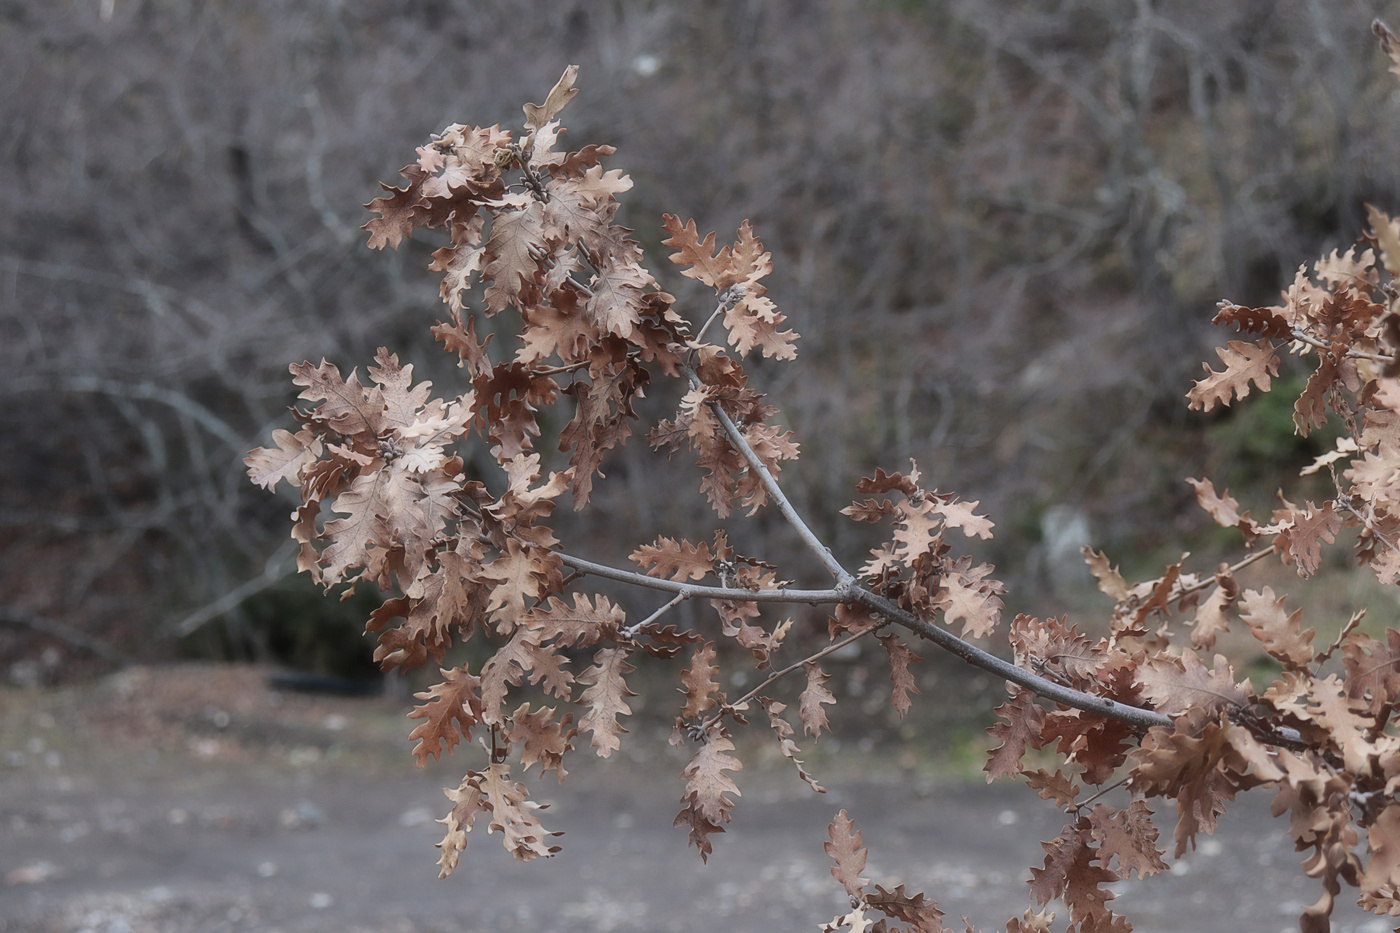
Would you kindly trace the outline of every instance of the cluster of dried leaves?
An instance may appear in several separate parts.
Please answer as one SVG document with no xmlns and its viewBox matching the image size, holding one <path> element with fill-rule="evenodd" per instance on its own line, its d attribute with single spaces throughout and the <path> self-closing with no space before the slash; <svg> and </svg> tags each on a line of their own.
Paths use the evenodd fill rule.
<svg viewBox="0 0 1400 933">
<path fill-rule="evenodd" d="M 892 705 L 903 715 L 917 690 L 909 667 L 919 659 L 891 628 L 899 626 L 1007 679 L 1012 687 L 986 768 L 989 780 L 1016 775 L 1071 817 L 1030 879 L 1032 906 L 1007 931 L 1049 931 L 1056 898 L 1068 909 L 1071 931 L 1131 930 L 1111 908 L 1113 881 L 1165 870 L 1150 800 L 1176 801 L 1175 856 L 1212 830 L 1237 792 L 1267 786 L 1323 895 L 1302 916 L 1303 930 L 1324 930 L 1343 881 L 1375 912 L 1400 916 L 1400 742 L 1390 721 L 1400 698 L 1400 632 L 1379 643 L 1350 622 L 1325 652 L 1271 588 L 1247 589 L 1235 575 L 1270 554 L 1309 576 L 1345 525 L 1355 529 L 1357 556 L 1387 584 L 1400 580 L 1400 313 L 1400 227 L 1373 209 L 1371 234 L 1357 247 L 1304 268 L 1277 308 L 1222 306 L 1217 319 L 1249 335 L 1219 352 L 1226 367 L 1195 384 L 1189 402 L 1203 411 L 1270 387 L 1284 350 L 1316 363 L 1294 413 L 1304 435 L 1335 414 L 1346 429 L 1336 447 L 1306 471 L 1330 470 L 1337 495 L 1320 505 L 1287 503 L 1261 522 L 1205 480 L 1194 481 L 1200 503 L 1220 524 L 1238 529 L 1250 554 L 1207 575 L 1173 564 L 1159 578 L 1130 586 L 1100 553 L 1085 554 L 1114 610 L 1105 635 L 1093 640 L 1064 620 L 1017 617 L 1009 627 L 1014 666 L 970 644 L 999 626 L 1002 588 L 989 567 L 953 550 L 958 537 L 990 538 L 993 524 L 956 496 L 921 487 L 917 468 L 860 480 L 848 517 L 889 526 L 888 541 L 853 575 L 811 534 L 774 479 L 799 448 L 750 384 L 741 362 L 750 353 L 791 360 L 796 337 L 764 292 L 771 259 L 746 223 L 728 248 L 668 215 L 670 260 L 716 294 L 707 319 L 690 321 L 644 267 L 642 250 L 613 219 L 628 176 L 602 167 L 607 145 L 560 153 L 558 114 L 575 92 L 571 67 L 541 105 L 526 105 L 524 134 L 451 125 L 400 172 L 408 183 L 371 203 L 370 246 L 395 246 L 419 228 L 444 228 L 450 242 L 432 255 L 449 318 L 432 329 L 471 377 L 460 395 L 440 399 L 385 350 L 362 381 L 325 362 L 290 367 L 306 406 L 294 412 L 300 426 L 246 459 L 255 483 L 299 485 L 303 503 L 294 515 L 300 567 L 326 587 L 367 582 L 392 595 L 369 620 L 384 668 L 443 664 L 450 645 L 478 637 L 490 655 L 477 669 L 447 668 L 410 715 L 419 764 L 465 743 L 481 746 L 482 763 L 450 791 L 439 868 L 451 873 L 479 816 L 520 860 L 558 851 L 512 767 L 565 777 L 565 756 L 585 741 L 602 758 L 621 747 L 634 655 L 687 659 L 672 744 L 694 743 L 677 820 L 704 859 L 739 797 L 731 727 L 761 705 L 784 753 L 814 790 L 774 684 L 805 677 L 795 712 L 813 740 L 827 727 L 825 655 L 858 638 L 877 638 L 889 657 Z M 713 510 L 776 508 L 834 580 L 827 590 L 792 590 L 768 563 L 736 553 L 723 530 L 698 543 L 661 537 L 631 553 L 639 571 L 602 566 L 567 552 L 546 522 L 563 494 L 584 509 L 607 453 L 630 437 L 634 403 L 657 374 L 682 383 L 677 413 L 647 435 L 655 449 L 693 451 Z M 922 894 L 868 885 L 861 836 L 843 810 L 832 822 L 827 850 L 852 907 L 821 929 L 942 931 L 942 910 Z M 1260 692 L 1209 651 L 1230 627 L 1248 631 L 1282 671 Z M 804 658 L 786 643 L 794 622 L 762 617 L 764 602 L 829 604 L 828 646 Z M 670 598 L 639 622 L 579 584 L 593 575 L 633 584 Z M 717 645 L 727 637 L 761 672 L 761 684 L 733 700 L 721 690 Z M 498 362 L 476 332 L 476 313 L 518 320 L 518 343 Z M 687 599 L 709 599 L 714 628 L 684 631 L 663 622 L 667 611 Z M 470 478 L 456 446 L 481 441 L 500 468 L 490 479 Z M 550 422 L 568 468 L 546 474 L 535 445 Z M 1053 748 L 1056 771 L 1022 766 L 1027 749 Z"/>
</svg>

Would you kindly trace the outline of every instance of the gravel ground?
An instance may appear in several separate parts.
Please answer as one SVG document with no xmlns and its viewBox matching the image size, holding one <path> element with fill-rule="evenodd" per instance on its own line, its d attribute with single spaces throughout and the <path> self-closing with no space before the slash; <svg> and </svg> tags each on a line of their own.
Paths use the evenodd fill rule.
<svg viewBox="0 0 1400 933">
<path fill-rule="evenodd" d="M 402 702 L 275 695 L 256 671 L 176 669 L 127 673 L 97 689 L 59 694 L 0 692 L 0 932 L 42 933 L 181 931 L 679 931 L 811 930 L 845 908 L 822 847 L 826 824 L 837 809 L 848 808 L 871 851 L 867 875 L 887 887 L 903 882 L 940 902 L 951 925 L 966 915 L 977 930 L 998 930 L 1026 908 L 1028 866 L 1041 864 L 1039 841 L 1057 835 L 1064 816 L 1023 788 L 953 780 L 887 764 L 875 753 L 862 773 L 847 765 L 820 774 L 830 793 L 813 795 L 788 769 L 757 754 L 736 778 L 743 793 L 734 821 L 703 864 L 672 824 L 680 788 L 678 759 L 581 761 L 565 784 L 530 780 L 548 828 L 564 830 L 558 857 L 529 864 L 513 862 L 494 837 L 473 833 L 459 869 L 447 880 L 436 879 L 437 820 L 447 810 L 441 787 L 456 780 L 454 761 L 415 770 L 405 752 Z M 1297 929 L 1297 912 L 1320 893 L 1268 812 L 1266 797 L 1243 799 L 1213 837 L 1158 878 L 1118 885 L 1116 906 L 1142 931 L 1280 931 Z M 1349 905 L 1338 908 L 1333 929 L 1380 933 L 1392 926 Z"/>
</svg>

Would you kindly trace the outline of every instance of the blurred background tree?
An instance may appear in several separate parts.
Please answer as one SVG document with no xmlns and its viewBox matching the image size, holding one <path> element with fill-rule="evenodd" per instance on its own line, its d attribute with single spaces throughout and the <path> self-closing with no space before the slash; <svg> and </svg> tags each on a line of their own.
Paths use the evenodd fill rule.
<svg viewBox="0 0 1400 933">
<path fill-rule="evenodd" d="M 385 344 L 444 386 L 458 376 L 426 334 L 440 308 L 423 241 L 383 255 L 365 251 L 361 209 L 413 147 L 450 122 L 519 124 L 518 99 L 540 99 L 567 62 L 580 63 L 583 93 L 571 108 L 572 143 L 609 142 L 637 183 L 623 207 L 642 244 L 657 249 L 662 210 L 693 217 L 723 238 L 747 217 L 775 257 L 769 291 L 803 335 L 798 365 L 757 372 L 805 451 L 783 482 L 825 540 L 852 556 L 867 544 L 838 513 L 862 472 L 912 456 L 937 486 L 975 500 L 1005 530 L 992 556 L 1013 586 L 1008 605 L 1057 583 L 1086 535 L 1141 553 L 1205 529 L 1182 477 L 1217 468 L 1265 499 L 1305 451 L 1276 436 L 1286 416 L 1188 418 L 1182 395 L 1220 335 L 1207 323 L 1217 299 L 1270 304 L 1298 263 L 1351 242 L 1369 200 L 1394 210 L 1400 190 L 1397 101 L 1367 27 L 1377 4 L 1322 2 L 891 0 L 609 0 L 418 0 L 414 2 L 235 0 L 9 0 L 0 4 L 0 163 L 12 203 L 0 232 L 0 416 L 7 452 L 0 460 L 0 664 L 31 676 L 177 652 L 264 658 L 346 673 L 365 661 L 316 647 L 359 631 L 366 606 L 310 611 L 284 545 L 290 501 L 274 501 L 245 480 L 240 456 L 287 422 L 289 361 L 327 357 L 348 370 Z M 596 494 L 613 524 L 588 528 L 602 559 L 618 559 L 640 540 L 714 526 L 703 502 L 666 493 L 699 481 L 691 464 L 657 468 L 638 437 L 608 462 Z M 763 521 L 738 533 L 741 548 L 783 564 L 791 544 Z"/>
</svg>

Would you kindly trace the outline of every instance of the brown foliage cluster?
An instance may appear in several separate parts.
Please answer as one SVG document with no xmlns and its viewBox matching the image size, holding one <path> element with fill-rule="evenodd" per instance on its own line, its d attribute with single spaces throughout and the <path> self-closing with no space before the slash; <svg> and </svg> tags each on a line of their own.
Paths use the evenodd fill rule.
<svg viewBox="0 0 1400 933">
<path fill-rule="evenodd" d="M 955 552 L 958 538 L 991 538 L 993 524 L 958 496 L 923 487 L 918 467 L 862 479 L 845 514 L 856 522 L 889 523 L 889 537 L 853 575 L 811 533 L 775 480 L 799 449 L 743 370 L 750 355 L 790 361 L 796 337 L 761 284 L 773 264 L 746 222 L 730 247 L 669 215 L 663 221 L 672 263 L 714 292 L 714 312 L 687 318 L 644 265 L 642 250 L 613 219 L 629 177 L 602 164 L 611 146 L 561 151 L 558 115 L 576 91 L 571 67 L 539 105 L 525 105 L 524 133 L 451 125 L 400 172 L 408 183 L 371 202 L 370 246 L 394 246 L 424 227 L 443 230 L 449 242 L 432 255 L 448 317 L 432 331 L 467 373 L 461 394 L 442 399 L 384 350 L 364 382 L 326 362 L 291 366 L 303 402 L 297 432 L 280 431 L 246 460 L 253 480 L 270 489 L 284 479 L 302 492 L 293 530 L 301 567 L 325 587 L 366 583 L 394 594 L 369 620 L 384 668 L 443 664 L 449 645 L 478 637 L 491 650 L 477 669 L 447 668 L 410 715 L 419 764 L 467 743 L 482 756 L 449 796 L 439 869 L 451 873 L 479 816 L 519 860 L 558 851 L 512 767 L 566 777 L 565 758 L 584 742 L 605 758 L 624 742 L 632 658 L 685 659 L 672 744 L 694 746 L 676 821 L 705 859 L 735 811 L 741 765 L 730 730 L 761 705 L 784 754 L 816 792 L 774 685 L 801 678 L 795 709 L 806 737 L 819 738 L 835 701 L 821 659 L 857 638 L 878 638 L 889 660 L 892 706 L 909 709 L 918 657 L 891 629 L 896 625 L 1006 679 L 1012 686 L 986 767 L 988 780 L 1015 775 L 1070 817 L 1030 876 L 1031 907 L 1007 931 L 1049 931 L 1053 899 L 1066 906 L 1071 931 L 1131 930 L 1107 885 L 1167 868 L 1152 819 L 1154 797 L 1175 802 L 1174 857 L 1212 831 L 1238 792 L 1264 786 L 1323 893 L 1301 918 L 1304 931 L 1324 930 L 1343 882 L 1358 889 L 1362 905 L 1381 914 L 1400 914 L 1400 741 L 1390 721 L 1400 698 L 1400 632 L 1377 642 L 1351 622 L 1325 651 L 1271 587 L 1249 588 L 1245 568 L 1271 556 L 1309 577 L 1345 527 L 1355 533 L 1357 558 L 1389 585 L 1400 579 L 1396 542 L 1400 498 L 1399 230 L 1375 208 L 1365 241 L 1301 270 L 1279 306 L 1251 309 L 1223 302 L 1217 320 L 1242 332 L 1188 395 L 1192 409 L 1209 410 L 1271 387 L 1284 351 L 1316 364 L 1294 410 L 1303 435 L 1336 415 L 1346 429 L 1336 448 L 1303 472 L 1330 471 L 1337 495 L 1323 504 L 1287 502 L 1261 522 L 1206 480 L 1193 481 L 1202 509 L 1241 535 L 1247 556 L 1203 574 L 1178 561 L 1156 578 L 1131 585 L 1100 552 L 1085 557 L 1113 607 L 1104 635 L 1091 639 L 1066 619 L 1016 617 L 1008 627 L 1014 666 L 972 645 L 1000 625 L 1002 587 L 991 566 Z M 834 579 L 829 590 L 793 590 L 766 561 L 737 553 L 723 530 L 699 542 L 662 537 L 631 552 L 640 572 L 596 564 L 566 551 L 547 522 L 562 495 L 583 510 L 609 453 L 630 437 L 635 403 L 656 377 L 681 383 L 676 412 L 647 435 L 653 449 L 691 452 L 703 473 L 699 487 L 718 516 L 776 508 Z M 821 929 L 942 931 L 943 910 L 923 894 L 869 885 L 862 836 L 844 809 L 831 822 L 826 850 L 852 907 Z M 761 606 L 781 602 L 830 605 L 827 646 L 805 657 L 788 645 L 793 620 L 766 618 Z M 1259 690 L 1210 650 L 1231 627 L 1251 635 L 1282 672 Z M 671 596 L 646 618 L 632 622 L 609 598 L 580 588 L 593 575 Z M 759 670 L 761 683 L 737 699 L 722 691 L 718 647 L 726 638 Z M 708 599 L 715 612 L 711 626 L 685 631 L 663 622 L 667 611 L 686 600 Z M 516 346 L 496 349 L 476 336 L 476 314 L 518 321 Z M 488 446 L 498 472 L 472 478 L 456 448 L 474 440 Z M 547 473 L 537 445 L 552 424 L 567 467 Z M 1049 750 L 1056 770 L 1024 764 L 1029 749 Z"/>
</svg>

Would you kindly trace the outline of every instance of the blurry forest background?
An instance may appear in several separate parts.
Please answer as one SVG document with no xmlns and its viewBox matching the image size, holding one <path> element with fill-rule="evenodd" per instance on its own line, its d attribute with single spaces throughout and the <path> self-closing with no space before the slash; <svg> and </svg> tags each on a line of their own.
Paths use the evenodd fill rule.
<svg viewBox="0 0 1400 933">
<path fill-rule="evenodd" d="M 1328 438 L 1296 439 L 1283 393 L 1210 419 L 1187 412 L 1183 394 L 1226 335 L 1208 325 L 1216 300 L 1271 304 L 1301 263 L 1356 239 L 1367 202 L 1400 209 L 1400 98 L 1367 26 L 1396 4 L 1258 0 L 772 0 L 3 0 L 0 12 L 0 168 L 10 203 L 0 237 L 0 671 L 27 682 L 176 654 L 268 659 L 322 672 L 353 673 L 369 663 L 359 630 L 376 594 L 338 604 L 290 573 L 289 500 L 249 484 L 240 458 L 290 421 L 290 361 L 330 359 L 348 372 L 385 344 L 449 394 L 458 374 L 427 332 L 442 314 L 424 240 L 384 254 L 365 250 L 366 203 L 432 133 L 453 122 L 518 128 L 522 101 L 539 101 L 568 62 L 581 64 L 581 93 L 565 114 L 569 144 L 611 143 L 636 183 L 622 209 L 664 283 L 701 320 L 712 307 L 665 263 L 659 214 L 669 210 L 726 239 L 746 217 L 775 257 L 770 292 L 802 336 L 796 364 L 757 366 L 756 376 L 804 447 L 783 483 L 835 551 L 856 565 L 869 541 L 840 514 L 860 476 L 918 461 L 930 484 L 978 500 L 999 528 L 989 553 L 1010 584 L 1013 611 L 1071 581 L 1086 534 L 1122 562 L 1211 540 L 1184 476 L 1212 475 L 1258 513 Z M 659 534 L 707 538 L 716 523 L 699 495 L 694 465 L 656 459 L 639 436 L 609 459 L 583 526 L 561 513 L 559 533 L 575 552 L 613 561 Z M 783 565 L 794 545 L 768 517 L 729 523 L 739 549 Z M 655 385 L 649 415 L 662 416 L 680 393 Z"/>
</svg>

